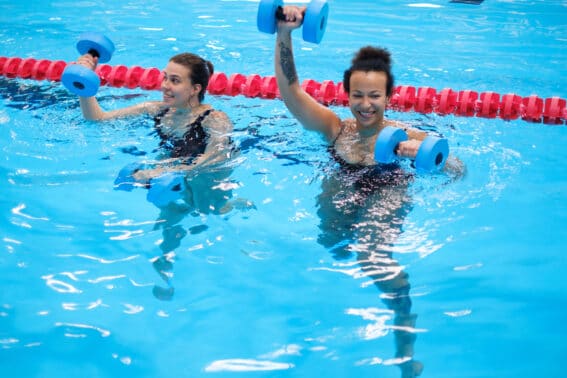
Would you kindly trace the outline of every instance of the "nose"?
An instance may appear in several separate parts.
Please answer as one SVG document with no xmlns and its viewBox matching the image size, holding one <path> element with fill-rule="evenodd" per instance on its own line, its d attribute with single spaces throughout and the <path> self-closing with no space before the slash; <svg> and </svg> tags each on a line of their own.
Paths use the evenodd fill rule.
<svg viewBox="0 0 567 378">
<path fill-rule="evenodd" d="M 369 97 L 367 96 L 363 96 L 360 103 L 361 107 L 365 109 L 369 109 L 371 106 L 371 101 Z"/>
<path fill-rule="evenodd" d="M 168 89 L 168 82 L 167 78 L 164 77 L 161 83 L 161 89 L 164 90 Z"/>
</svg>

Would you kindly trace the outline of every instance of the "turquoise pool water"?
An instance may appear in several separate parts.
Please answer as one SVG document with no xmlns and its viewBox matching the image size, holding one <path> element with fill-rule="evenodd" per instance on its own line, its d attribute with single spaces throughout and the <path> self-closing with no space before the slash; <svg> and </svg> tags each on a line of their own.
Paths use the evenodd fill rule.
<svg viewBox="0 0 567 378">
<path fill-rule="evenodd" d="M 339 260 L 319 240 L 318 200 L 329 177 L 329 157 L 322 141 L 292 120 L 280 100 L 208 95 L 209 102 L 228 113 L 235 124 L 235 139 L 243 149 L 223 187 L 232 191 L 235 208 L 224 215 L 190 214 L 165 218 L 177 235 L 187 234 L 169 256 L 173 262 L 168 285 L 152 264 L 161 257 L 162 230 L 154 228 L 160 211 L 145 199 L 145 191 L 117 192 L 111 183 L 124 165 L 152 156 L 156 141 L 147 118 L 98 124 L 83 121 L 75 98 L 56 82 L 0 78 L 0 232 L 2 237 L 0 255 L 0 374 L 7 377 L 141 377 L 258 376 L 401 377 L 395 347 L 396 314 L 385 305 L 384 295 L 363 273 L 354 256 Z M 410 210 L 403 220 L 403 231 L 390 251 L 409 276 L 411 291 L 415 359 L 424 364 L 423 377 L 561 377 L 567 327 L 564 323 L 567 285 L 563 276 L 567 218 L 566 127 L 527 122 L 389 111 L 386 116 L 441 133 L 449 139 L 452 152 L 467 164 L 468 176 L 450 184 L 443 177 L 418 176 L 412 185 Z M 446 2 L 332 1 L 327 33 L 319 46 L 295 40 L 299 79 L 339 80 L 355 49 L 368 43 L 386 46 L 393 52 L 397 84 L 566 98 L 567 26 L 564 21 L 566 1 L 484 1 L 480 6 Z M 0 56 L 73 61 L 77 35 L 86 30 L 103 30 L 118 46 L 111 63 L 162 68 L 170 55 L 189 49 L 210 58 L 219 72 L 273 75 L 273 37 L 256 31 L 256 1 L 165 1 L 99 2 L 38 1 L 31 4 L 0 1 Z M 103 87 L 98 96 L 107 109 L 161 95 L 157 91 Z M 337 112 L 346 117 L 349 109 L 337 107 Z"/>
</svg>

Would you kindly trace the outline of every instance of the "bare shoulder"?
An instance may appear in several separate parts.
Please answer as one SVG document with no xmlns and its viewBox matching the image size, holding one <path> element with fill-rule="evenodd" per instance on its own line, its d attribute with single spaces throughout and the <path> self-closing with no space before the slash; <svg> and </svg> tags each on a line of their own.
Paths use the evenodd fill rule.
<svg viewBox="0 0 567 378">
<path fill-rule="evenodd" d="M 409 128 L 409 126 L 405 123 L 400 121 L 394 120 L 389 120 L 385 119 L 384 122 L 385 125 L 388 126 L 400 128 L 405 130 Z"/>
<path fill-rule="evenodd" d="M 204 122 L 207 126 L 216 131 L 223 133 L 233 132 L 233 125 L 227 114 L 225 112 L 218 110 L 214 110 L 205 118 Z"/>
<path fill-rule="evenodd" d="M 159 101 L 148 101 L 140 104 L 140 106 L 143 110 L 143 112 L 151 115 L 155 115 L 162 111 L 167 107 L 163 102 Z"/>
<path fill-rule="evenodd" d="M 407 124 L 403 122 L 394 120 L 385 120 L 385 125 L 399 128 L 405 131 L 410 139 L 413 139 L 422 140 L 426 138 L 428 134 L 424 131 L 414 128 L 411 127 Z"/>
</svg>

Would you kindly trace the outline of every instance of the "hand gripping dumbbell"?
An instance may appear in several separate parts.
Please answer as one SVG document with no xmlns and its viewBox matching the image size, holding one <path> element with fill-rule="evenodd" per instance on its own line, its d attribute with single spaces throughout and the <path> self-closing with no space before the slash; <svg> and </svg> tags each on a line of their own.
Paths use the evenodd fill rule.
<svg viewBox="0 0 567 378">
<path fill-rule="evenodd" d="M 418 171 L 433 171 L 443 167 L 449 154 L 449 148 L 447 139 L 429 136 L 422 141 L 415 159 L 415 166 Z M 381 131 L 376 141 L 374 155 L 375 161 L 382 163 L 391 163 L 397 158 L 396 151 L 399 143 L 408 140 L 406 132 L 399 128 L 388 126 Z"/>
<path fill-rule="evenodd" d="M 148 165 L 139 163 L 131 163 L 120 170 L 114 182 L 114 190 L 131 191 L 136 187 L 145 187 L 148 189 L 147 198 L 148 201 L 161 208 L 166 206 L 170 203 L 182 198 L 186 189 L 185 178 L 185 173 L 181 172 L 167 172 L 157 177 L 147 180 L 137 180 L 134 176 L 137 171 L 152 168 Z"/>
<path fill-rule="evenodd" d="M 319 44 L 325 32 L 327 22 L 329 7 L 325 0 L 312 0 L 307 7 L 304 17 L 302 28 L 302 33 L 304 41 Z M 285 20 L 285 16 L 283 13 L 283 0 L 261 0 L 259 6 L 257 17 L 257 25 L 259 30 L 264 33 L 273 34 L 275 33 L 278 20 Z"/>
<path fill-rule="evenodd" d="M 95 95 L 99 88 L 100 84 L 100 79 L 95 72 L 79 64 L 70 64 L 65 69 L 62 74 L 61 80 L 63 84 L 68 90 L 77 95 L 83 97 L 90 97 Z M 82 55 L 89 53 L 94 57 L 98 57 L 99 63 L 105 63 L 109 61 L 115 49 L 114 45 L 110 39 L 100 33 L 92 32 L 88 32 L 81 35 L 76 46 L 78 51 Z"/>
</svg>

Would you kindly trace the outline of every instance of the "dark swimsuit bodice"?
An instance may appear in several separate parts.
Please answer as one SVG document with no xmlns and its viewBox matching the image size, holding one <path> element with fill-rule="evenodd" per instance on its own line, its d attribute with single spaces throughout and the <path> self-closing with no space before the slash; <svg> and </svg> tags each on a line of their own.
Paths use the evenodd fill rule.
<svg viewBox="0 0 567 378">
<path fill-rule="evenodd" d="M 203 120 L 214 110 L 210 108 L 201 114 L 191 123 L 187 125 L 187 129 L 182 138 L 176 138 L 165 133 L 162 129 L 161 121 L 164 116 L 170 109 L 166 108 L 154 117 L 155 127 L 157 133 L 160 138 L 160 148 L 167 150 L 171 158 L 183 158 L 192 159 L 204 153 L 207 147 L 209 139 L 209 135 L 202 124 Z"/>
<path fill-rule="evenodd" d="M 337 152 L 335 146 L 336 142 L 344 130 L 344 125 L 338 135 L 328 148 L 328 150 L 335 163 L 339 166 L 340 170 L 339 174 L 342 176 L 346 184 L 353 185 L 355 189 L 366 191 L 373 191 L 380 187 L 388 186 L 407 185 L 411 180 L 413 176 L 405 170 L 396 162 L 386 164 L 380 163 L 371 166 L 356 164 L 352 164 L 345 161 Z"/>
</svg>

